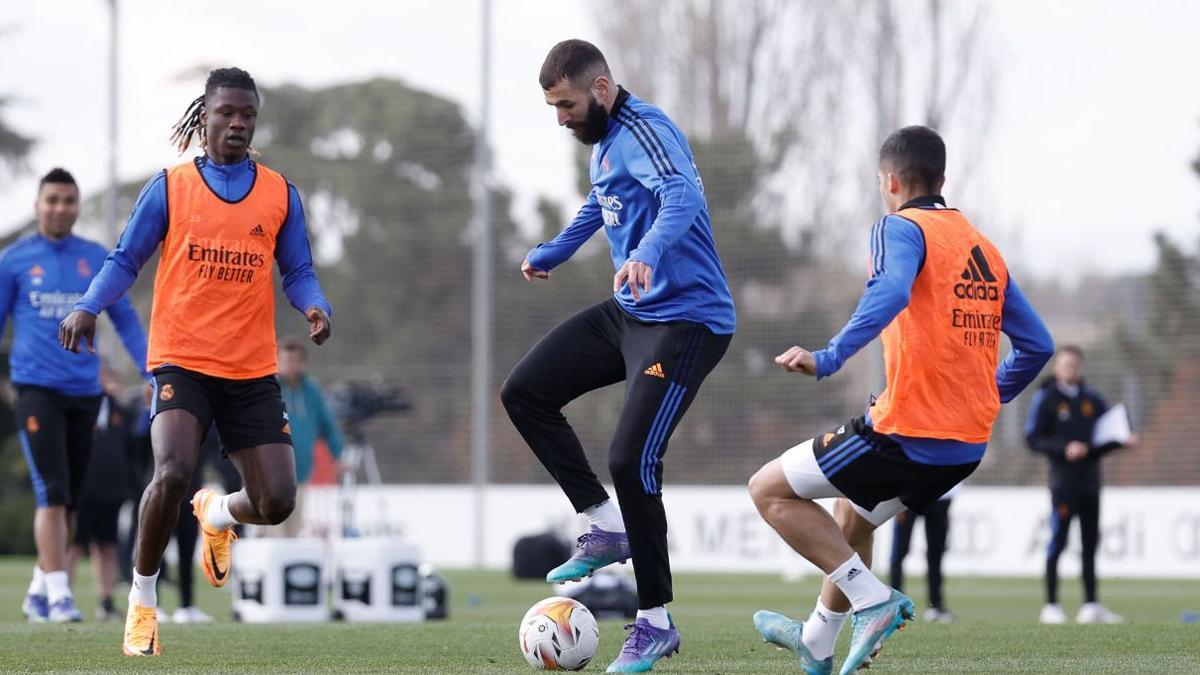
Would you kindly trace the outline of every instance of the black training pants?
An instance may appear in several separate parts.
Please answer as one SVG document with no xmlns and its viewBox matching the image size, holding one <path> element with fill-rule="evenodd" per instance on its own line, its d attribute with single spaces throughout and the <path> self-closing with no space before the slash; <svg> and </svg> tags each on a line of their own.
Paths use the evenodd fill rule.
<svg viewBox="0 0 1200 675">
<path fill-rule="evenodd" d="M 569 402 L 587 392 L 625 380 L 626 398 L 609 449 L 609 468 L 628 535 L 641 609 L 659 606 L 673 600 L 667 542 L 667 524 L 661 496 L 662 460 L 669 438 L 707 376 L 723 356 L 733 336 L 713 334 L 705 325 L 688 322 L 648 323 L 632 318 L 611 298 L 573 316 L 546 334 L 514 368 L 501 389 L 501 399 L 516 428 L 567 496 L 578 513 L 609 498 L 588 461 L 578 438 L 560 410 Z"/>
<path fill-rule="evenodd" d="M 923 515 L 927 548 L 926 552 L 929 607 L 944 611 L 942 561 L 947 548 L 950 499 L 939 500 Z M 911 511 L 904 511 L 894 519 L 893 539 L 890 564 L 890 579 L 892 587 L 898 590 L 903 590 L 903 560 L 909 551 L 912 533 L 918 514 Z"/>
<path fill-rule="evenodd" d="M 1079 517 L 1081 541 L 1081 573 L 1084 589 L 1085 602 L 1097 602 L 1097 589 L 1095 563 L 1099 540 L 1099 521 L 1100 499 L 1099 493 L 1083 494 L 1052 490 L 1051 538 L 1048 546 L 1045 576 L 1045 591 L 1047 604 L 1056 604 L 1058 593 L 1058 560 L 1066 546 L 1071 518 Z"/>
</svg>

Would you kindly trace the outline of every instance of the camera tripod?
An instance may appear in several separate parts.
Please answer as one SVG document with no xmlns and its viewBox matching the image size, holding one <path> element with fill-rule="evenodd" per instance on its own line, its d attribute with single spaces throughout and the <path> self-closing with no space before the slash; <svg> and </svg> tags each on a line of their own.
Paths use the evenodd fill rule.
<svg viewBox="0 0 1200 675">
<path fill-rule="evenodd" d="M 381 485 L 382 481 L 375 450 L 365 439 L 362 429 L 354 425 L 345 431 L 350 441 L 343 446 L 342 461 L 345 466 L 340 482 L 341 532 L 343 537 L 351 537 L 361 535 L 354 526 L 355 498 L 359 484 L 375 486 Z"/>
</svg>

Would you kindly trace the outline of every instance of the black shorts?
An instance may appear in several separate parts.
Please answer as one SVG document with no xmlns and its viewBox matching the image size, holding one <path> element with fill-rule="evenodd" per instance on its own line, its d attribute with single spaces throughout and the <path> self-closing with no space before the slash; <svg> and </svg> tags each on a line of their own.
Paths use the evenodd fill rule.
<svg viewBox="0 0 1200 675">
<path fill-rule="evenodd" d="M 195 416 L 201 428 L 207 430 L 214 422 L 221 440 L 223 456 L 228 456 L 229 452 L 270 444 L 292 444 L 288 418 L 278 382 L 273 375 L 245 380 L 219 378 L 174 366 L 162 366 L 154 370 L 154 396 L 151 413 L 152 417 L 167 410 L 183 409 Z"/>
<path fill-rule="evenodd" d="M 855 504 L 867 510 L 873 510 L 879 503 L 896 498 L 910 510 L 922 515 L 943 495 L 970 475 L 978 467 L 979 461 L 955 465 L 935 465 L 916 462 L 906 455 L 898 443 L 885 435 L 876 433 L 866 422 L 864 417 L 858 417 L 836 430 L 814 438 L 813 452 L 821 469 L 830 483 Z"/>
<path fill-rule="evenodd" d="M 76 526 L 74 543 L 84 548 L 90 544 L 116 544 L 118 539 L 118 525 L 119 515 L 122 503 L 107 501 L 95 501 L 85 498 L 80 501 L 76 514 Z"/>
<path fill-rule="evenodd" d="M 101 401 L 101 396 L 71 396 L 44 387 L 18 384 L 15 409 L 20 443 L 29 469 L 37 507 L 62 506 L 72 507 L 78 498 L 85 476 L 93 442 L 93 433 Z"/>
</svg>

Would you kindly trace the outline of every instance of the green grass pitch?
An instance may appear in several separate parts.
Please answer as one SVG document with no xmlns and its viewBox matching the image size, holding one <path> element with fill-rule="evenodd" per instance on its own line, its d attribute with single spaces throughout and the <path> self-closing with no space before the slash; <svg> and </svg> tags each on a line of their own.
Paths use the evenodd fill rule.
<svg viewBox="0 0 1200 675">
<path fill-rule="evenodd" d="M 95 604 L 85 569 L 75 586 L 88 622 L 68 626 L 26 625 L 18 611 L 32 564 L 31 559 L 0 559 L 0 672 L 333 672 L 478 673 L 530 672 L 516 645 L 517 623 L 529 605 L 552 594 L 549 584 L 514 581 L 504 572 L 450 571 L 451 618 L 445 621 L 410 624 L 243 625 L 229 622 L 229 592 L 212 590 L 199 578 L 198 604 L 220 620 L 214 625 L 165 625 L 159 630 L 166 654 L 156 660 L 121 656 L 121 624 L 90 621 Z M 1200 624 L 1179 624 L 1180 611 L 1200 611 L 1200 582 L 1103 580 L 1101 599 L 1129 620 L 1117 626 L 1040 626 L 1035 620 L 1041 601 L 1039 579 L 980 579 L 959 577 L 948 580 L 947 597 L 960 622 L 952 625 L 913 624 L 891 641 L 871 673 L 1200 673 Z M 815 577 L 789 584 L 772 575 L 679 574 L 676 578 L 676 602 L 670 607 L 682 634 L 682 652 L 654 669 L 663 673 L 768 673 L 796 671 L 790 655 L 760 642 L 749 617 L 759 607 L 807 616 L 817 589 Z M 600 673 L 619 650 L 624 634 L 620 622 L 602 622 L 600 650 L 588 670 Z M 1066 610 L 1072 614 L 1079 604 L 1078 580 L 1064 579 L 1062 593 Z M 160 592 L 164 608 L 175 609 L 177 593 L 166 585 Z M 923 579 L 911 581 L 914 600 L 923 601 Z M 842 634 L 837 659 L 846 652 L 849 630 Z M 124 606 L 125 587 L 120 586 L 118 604 Z"/>
</svg>

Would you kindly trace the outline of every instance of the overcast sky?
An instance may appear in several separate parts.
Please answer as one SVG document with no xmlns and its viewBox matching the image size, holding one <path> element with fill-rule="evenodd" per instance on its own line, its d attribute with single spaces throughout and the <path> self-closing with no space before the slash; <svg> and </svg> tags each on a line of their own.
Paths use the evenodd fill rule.
<svg viewBox="0 0 1200 675">
<path fill-rule="evenodd" d="M 1200 3 L 1182 0 L 1133 3 L 1111 0 L 1056 2 L 1002 0 L 992 10 L 1000 89 L 984 171 L 992 188 L 989 217 L 1014 266 L 1073 281 L 1083 272 L 1139 271 L 1153 264 L 1152 231 L 1162 228 L 1191 247 L 1200 239 L 1200 183 L 1188 165 L 1200 152 L 1200 83 L 1194 69 L 1200 62 Z M 121 177 L 135 179 L 178 160 L 164 138 L 187 101 L 198 93 L 198 80 L 178 81 L 178 74 L 197 65 L 242 65 L 265 84 L 321 85 L 387 75 L 461 102 L 472 116 L 479 109 L 479 2 L 339 2 L 335 4 L 256 0 L 227 13 L 216 5 L 184 12 L 177 3 L 121 0 Z M 0 16 L 0 93 L 18 98 L 5 112 L 6 123 L 40 140 L 31 162 L 34 175 L 58 164 L 73 170 L 87 194 L 101 188 L 106 180 L 107 3 L 102 0 L 43 0 L 3 3 Z M 561 0 L 494 0 L 492 133 L 498 179 L 518 192 L 517 217 L 530 213 L 532 201 L 539 192 L 573 202 L 572 141 L 557 127 L 536 86 L 536 73 L 548 48 L 566 36 L 600 40 L 584 2 Z M 0 232 L 29 217 L 36 179 L 32 176 L 0 184 Z"/>
</svg>

